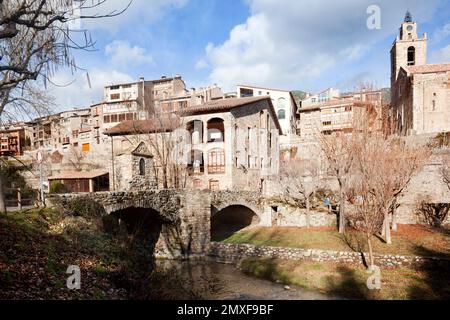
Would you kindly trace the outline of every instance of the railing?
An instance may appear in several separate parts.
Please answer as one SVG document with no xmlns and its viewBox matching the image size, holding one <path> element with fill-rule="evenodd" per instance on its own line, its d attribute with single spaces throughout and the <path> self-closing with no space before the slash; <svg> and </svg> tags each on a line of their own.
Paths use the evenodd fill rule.
<svg viewBox="0 0 450 320">
<path fill-rule="evenodd" d="M 5 190 L 7 191 L 7 193 L 5 201 L 7 207 L 17 207 L 18 211 L 22 210 L 23 206 L 30 206 L 35 205 L 39 195 L 38 194 L 34 189 L 30 197 L 26 198 L 23 197 L 23 191 L 19 188 L 9 188 Z"/>
</svg>

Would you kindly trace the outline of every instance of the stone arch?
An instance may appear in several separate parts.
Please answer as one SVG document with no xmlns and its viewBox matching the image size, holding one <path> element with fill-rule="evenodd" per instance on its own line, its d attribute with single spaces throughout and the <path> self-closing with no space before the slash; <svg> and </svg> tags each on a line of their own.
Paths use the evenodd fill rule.
<svg viewBox="0 0 450 320">
<path fill-rule="evenodd" d="M 217 241 L 228 237 L 237 232 L 250 227 L 258 225 L 261 221 L 261 215 L 258 209 L 252 205 L 247 203 L 230 203 L 216 207 L 212 207 L 211 218 L 211 239 Z"/>
</svg>

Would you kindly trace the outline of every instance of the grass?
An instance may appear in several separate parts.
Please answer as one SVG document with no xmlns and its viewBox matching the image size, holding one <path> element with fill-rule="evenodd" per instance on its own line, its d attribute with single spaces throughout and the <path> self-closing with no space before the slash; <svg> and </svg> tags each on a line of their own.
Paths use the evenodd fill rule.
<svg viewBox="0 0 450 320">
<path fill-rule="evenodd" d="M 255 228 L 242 231 L 234 234 L 223 240 L 224 243 L 249 244 L 268 246 L 313 249 L 317 249 L 341 251 L 366 251 L 365 245 L 358 233 L 350 231 L 346 235 L 342 235 L 330 228 L 285 228 L 273 227 L 271 228 Z M 392 239 L 392 245 L 388 245 L 380 238 L 374 238 L 374 252 L 381 254 L 388 254 L 418 256 L 425 256 L 450 257 L 450 232 L 434 230 L 425 226 L 413 225 L 400 225 L 397 232 L 393 232 Z"/>
<path fill-rule="evenodd" d="M 103 297 L 99 292 L 106 292 L 115 285 L 111 276 L 118 268 L 117 264 L 102 265 L 102 261 L 117 261 L 118 250 L 109 236 L 102 232 L 94 222 L 81 217 L 76 218 L 66 216 L 57 210 L 49 209 L 33 209 L 0 216 L 0 283 L 0 299 L 92 299 Z M 83 272 L 82 276 L 83 290 L 79 292 L 70 291 L 66 288 L 67 270 L 68 265 L 79 265 Z"/>
<path fill-rule="evenodd" d="M 446 300 L 450 298 L 450 282 L 446 270 L 416 270 L 405 268 L 381 270 L 381 290 L 369 290 L 366 285 L 369 275 L 364 267 L 325 262 L 319 263 L 303 261 L 292 261 L 272 259 L 247 259 L 241 264 L 241 268 L 246 274 L 273 281 L 277 281 L 287 285 L 295 285 L 306 289 L 320 292 L 334 297 L 352 299 L 380 299 L 385 300 L 432 299 Z"/>
</svg>

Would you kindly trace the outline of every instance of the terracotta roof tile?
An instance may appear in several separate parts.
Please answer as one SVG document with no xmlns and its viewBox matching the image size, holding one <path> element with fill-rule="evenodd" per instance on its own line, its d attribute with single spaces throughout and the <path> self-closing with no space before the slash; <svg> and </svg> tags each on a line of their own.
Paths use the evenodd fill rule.
<svg viewBox="0 0 450 320">
<path fill-rule="evenodd" d="M 91 179 L 96 178 L 110 173 L 108 171 L 100 170 L 92 170 L 94 171 L 84 172 L 65 172 L 49 177 L 48 180 L 66 180 L 85 179 Z"/>
<path fill-rule="evenodd" d="M 176 129 L 180 126 L 180 121 L 178 117 L 173 117 L 169 117 L 157 118 L 146 120 L 130 120 L 122 122 L 114 127 L 110 129 L 105 131 L 104 134 L 110 136 L 114 136 L 134 134 L 146 134 L 151 133 L 168 131 L 172 131 Z"/>
<path fill-rule="evenodd" d="M 430 73 L 443 72 L 450 71 L 450 63 L 446 63 L 448 64 L 431 64 L 415 66 L 410 66 L 406 67 L 407 71 L 414 74 L 417 73 Z"/>
<path fill-rule="evenodd" d="M 182 115 L 199 114 L 197 113 L 215 112 L 226 111 L 249 104 L 261 101 L 271 99 L 267 96 L 260 96 L 256 97 L 233 98 L 214 100 L 208 102 L 198 106 L 193 106 L 180 112 Z"/>
</svg>

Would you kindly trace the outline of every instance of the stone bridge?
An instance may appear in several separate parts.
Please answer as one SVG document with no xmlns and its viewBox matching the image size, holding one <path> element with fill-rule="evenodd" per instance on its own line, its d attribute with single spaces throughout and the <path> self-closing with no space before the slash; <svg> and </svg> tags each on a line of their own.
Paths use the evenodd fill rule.
<svg viewBox="0 0 450 320">
<path fill-rule="evenodd" d="M 150 219 L 150 223 L 153 227 L 151 232 L 155 232 L 155 256 L 159 258 L 178 259 L 184 259 L 193 258 L 205 255 L 210 245 L 211 237 L 216 232 L 221 236 L 231 233 L 246 227 L 260 225 L 268 226 L 271 222 L 271 210 L 259 193 L 247 192 L 184 190 L 149 190 L 140 192 L 108 192 L 53 195 L 47 199 L 50 206 L 65 205 L 68 200 L 83 198 L 88 198 L 100 204 L 106 215 L 113 215 L 126 222 L 139 214 L 144 214 Z"/>
</svg>

